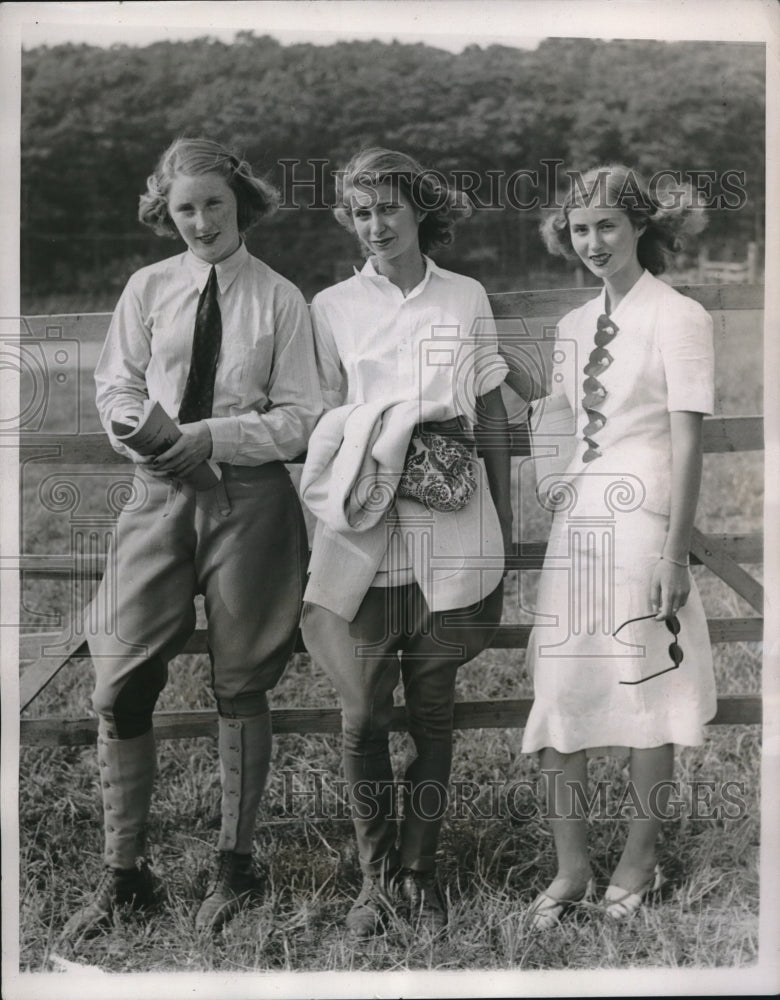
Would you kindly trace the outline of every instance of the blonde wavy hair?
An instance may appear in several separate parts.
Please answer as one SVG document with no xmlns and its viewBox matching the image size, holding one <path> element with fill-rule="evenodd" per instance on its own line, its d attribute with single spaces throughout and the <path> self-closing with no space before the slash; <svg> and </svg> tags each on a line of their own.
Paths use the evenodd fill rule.
<svg viewBox="0 0 780 1000">
<path fill-rule="evenodd" d="M 546 247 L 550 253 L 574 260 L 577 256 L 572 245 L 569 224 L 569 214 L 573 208 L 592 207 L 623 210 L 636 228 L 645 227 L 637 242 L 637 254 L 640 265 L 654 275 L 662 273 L 666 268 L 669 256 L 681 251 L 685 237 L 701 231 L 706 223 L 702 209 L 695 206 L 694 192 L 690 186 L 672 184 L 665 186 L 663 203 L 651 194 L 647 183 L 637 171 L 622 164 L 609 164 L 591 168 L 583 174 L 570 172 L 570 188 L 561 205 L 547 214 L 540 223 L 540 231 Z"/>
<path fill-rule="evenodd" d="M 168 237 L 178 237 L 178 232 L 168 212 L 168 195 L 175 176 L 181 174 L 192 176 L 208 173 L 217 173 L 225 179 L 236 197 L 238 228 L 242 234 L 263 218 L 274 212 L 278 206 L 279 196 L 277 189 L 267 181 L 255 176 L 249 163 L 217 142 L 203 138 L 179 137 L 164 151 L 153 172 L 147 179 L 147 190 L 139 198 L 138 219 L 158 235 Z"/>
<path fill-rule="evenodd" d="M 410 155 L 380 147 L 369 147 L 361 150 L 336 175 L 336 203 L 333 209 L 334 216 L 345 229 L 355 233 L 351 210 L 351 195 L 354 188 L 367 189 L 388 182 L 397 186 L 406 199 L 417 209 L 425 213 L 419 225 L 418 235 L 420 249 L 423 254 L 451 244 L 454 238 L 454 226 L 472 214 L 472 206 L 465 195 L 451 188 L 440 172 L 425 168 Z"/>
</svg>

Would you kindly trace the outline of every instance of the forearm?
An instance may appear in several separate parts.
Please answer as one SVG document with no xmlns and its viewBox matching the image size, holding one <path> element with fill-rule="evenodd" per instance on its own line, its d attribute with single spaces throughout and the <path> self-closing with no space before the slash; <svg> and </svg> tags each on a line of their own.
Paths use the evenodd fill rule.
<svg viewBox="0 0 780 1000">
<path fill-rule="evenodd" d="M 126 457 L 134 457 L 134 453 L 116 440 L 111 429 L 111 421 L 124 419 L 130 415 L 140 416 L 149 397 L 146 375 L 151 357 L 151 336 L 140 301 L 129 283 L 115 309 L 94 373 L 96 392 L 95 403 L 101 422 L 115 450 Z"/>
<path fill-rule="evenodd" d="M 265 413 L 252 412 L 235 416 L 209 418 L 204 422 L 208 425 L 212 438 L 212 457 L 214 461 L 240 465 L 260 465 L 272 461 L 290 461 L 306 450 L 308 440 L 320 414 L 319 403 L 310 405 L 300 404 L 273 407 Z"/>
<path fill-rule="evenodd" d="M 540 386 L 534 381 L 526 368 L 515 363 L 509 354 L 503 353 L 502 355 L 507 363 L 509 369 L 504 382 L 522 399 L 528 403 L 545 395 L 544 387 Z"/>
<path fill-rule="evenodd" d="M 672 466 L 671 473 L 671 498 L 669 528 L 662 555 L 671 561 L 686 563 L 688 559 L 691 532 L 698 502 L 702 470 L 702 415 L 688 411 L 676 411 L 671 413 Z"/>
<path fill-rule="evenodd" d="M 497 387 L 478 399 L 476 405 L 477 423 L 475 434 L 477 445 L 485 464 L 490 492 L 506 539 L 511 539 L 511 531 L 513 518 L 511 499 L 511 466 L 510 435 L 508 421 L 500 391 Z"/>
</svg>

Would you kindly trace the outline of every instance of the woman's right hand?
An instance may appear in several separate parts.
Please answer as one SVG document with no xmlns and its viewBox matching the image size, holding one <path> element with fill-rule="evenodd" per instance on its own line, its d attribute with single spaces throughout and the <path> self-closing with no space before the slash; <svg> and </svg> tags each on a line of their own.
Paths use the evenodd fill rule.
<svg viewBox="0 0 780 1000">
<path fill-rule="evenodd" d="M 658 621 L 666 619 L 677 613 L 686 603 L 690 592 L 691 586 L 689 570 L 662 558 L 657 562 L 652 575 L 650 589 L 650 600 Z"/>
<path fill-rule="evenodd" d="M 170 479 L 169 475 L 156 469 L 152 463 L 155 456 L 144 456 L 128 448 L 133 462 L 137 465 L 143 466 L 146 473 L 155 478 L 162 479 Z"/>
</svg>

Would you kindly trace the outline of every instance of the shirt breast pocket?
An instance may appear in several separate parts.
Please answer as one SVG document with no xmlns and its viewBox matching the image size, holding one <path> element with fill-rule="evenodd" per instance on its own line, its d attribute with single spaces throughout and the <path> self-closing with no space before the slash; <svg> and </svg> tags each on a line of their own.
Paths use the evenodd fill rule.
<svg viewBox="0 0 780 1000">
<path fill-rule="evenodd" d="M 260 401 L 264 404 L 267 399 L 271 357 L 272 353 L 264 349 L 264 345 L 256 344 L 235 343 L 223 346 L 217 373 L 217 384 L 222 403 L 227 406 L 235 406 L 243 409 Z"/>
<path fill-rule="evenodd" d="M 418 374 L 420 395 L 423 399 L 453 406 L 457 412 L 463 412 L 463 389 L 461 348 L 457 340 L 441 338 L 441 341 L 433 340 L 421 345 Z"/>
</svg>

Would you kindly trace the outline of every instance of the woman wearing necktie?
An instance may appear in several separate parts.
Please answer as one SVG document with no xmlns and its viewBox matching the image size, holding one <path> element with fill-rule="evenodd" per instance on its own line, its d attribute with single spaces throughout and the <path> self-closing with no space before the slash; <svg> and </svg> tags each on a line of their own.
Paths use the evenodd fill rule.
<svg viewBox="0 0 780 1000">
<path fill-rule="evenodd" d="M 96 672 L 93 706 L 98 716 L 98 750 L 105 824 L 105 871 L 91 899 L 67 923 L 62 936 L 72 943 L 105 927 L 119 904 L 143 909 L 154 897 L 144 835 L 156 767 L 152 712 L 167 679 L 169 660 L 181 651 L 195 626 L 194 597 L 204 595 L 212 685 L 218 710 L 222 814 L 216 869 L 195 921 L 204 932 L 218 929 L 258 887 L 251 860 L 255 815 L 270 764 L 271 732 L 267 693 L 278 682 L 293 648 L 305 576 L 307 540 L 300 504 L 284 464 L 303 452 L 322 407 L 307 306 L 298 288 L 247 252 L 242 233 L 276 207 L 275 189 L 253 175 L 250 166 L 214 141 L 180 138 L 164 152 L 140 199 L 139 219 L 160 235 L 183 238 L 187 251 L 141 269 L 131 277 L 117 305 L 95 373 L 98 412 L 115 448 L 136 463 L 133 496 L 118 520 L 115 546 L 92 606 L 89 645 Z M 117 440 L 116 427 L 138 422 L 150 400 L 156 402 L 180 425 L 181 437 L 157 458 L 144 458 Z M 195 489 L 190 475 L 207 461 L 218 478 L 215 487 Z"/>
</svg>

